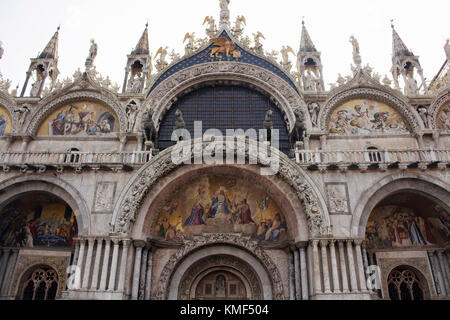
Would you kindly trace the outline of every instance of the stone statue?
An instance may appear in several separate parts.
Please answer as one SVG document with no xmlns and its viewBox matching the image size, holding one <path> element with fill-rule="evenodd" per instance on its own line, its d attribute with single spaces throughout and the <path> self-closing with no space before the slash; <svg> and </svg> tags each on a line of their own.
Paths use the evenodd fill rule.
<svg viewBox="0 0 450 320">
<path fill-rule="evenodd" d="M 186 33 L 183 43 L 187 43 L 185 42 L 188 41 L 187 45 L 185 47 L 185 55 L 189 55 L 191 54 L 197 49 L 195 43 L 196 43 L 195 36 L 195 32 L 191 33 Z"/>
<path fill-rule="evenodd" d="M 236 18 L 235 25 L 233 29 L 232 30 L 234 36 L 238 38 L 242 35 L 244 30 L 244 26 L 246 26 L 246 21 L 245 17 L 241 15 Z"/>
<path fill-rule="evenodd" d="M 310 70 L 308 70 L 306 76 L 305 74 L 304 83 L 304 87 L 305 91 L 316 91 L 316 80 L 313 74 Z"/>
<path fill-rule="evenodd" d="M 260 40 L 261 38 L 265 40 L 265 39 L 264 35 L 260 32 L 258 31 L 255 35 L 255 33 L 253 34 L 255 46 L 251 49 L 256 53 L 262 55 L 264 54 L 264 51 L 263 46 Z"/>
<path fill-rule="evenodd" d="M 128 93 L 141 93 L 143 81 L 142 73 L 140 72 L 136 75 L 132 76 L 129 82 L 127 90 Z"/>
<path fill-rule="evenodd" d="M 178 109 L 177 109 L 175 113 L 176 117 L 175 126 L 175 130 L 180 129 L 185 129 L 186 127 L 185 121 L 184 121 L 182 112 Z"/>
<path fill-rule="evenodd" d="M 296 121 L 293 129 L 289 136 L 291 147 L 291 149 L 295 150 L 297 141 L 298 142 L 303 142 L 305 137 L 306 129 L 304 119 L 304 115 L 302 111 L 298 109 L 293 112 L 296 116 Z"/>
<path fill-rule="evenodd" d="M 360 68 L 362 61 L 360 54 L 360 49 L 359 44 L 355 37 L 352 35 L 349 40 L 353 47 L 353 58 L 355 65 L 359 68 Z"/>
<path fill-rule="evenodd" d="M 208 37 L 212 38 L 213 37 L 214 37 L 217 32 L 218 31 L 215 23 L 215 19 L 211 16 L 207 16 L 204 21 L 203 25 L 204 25 L 208 23 L 209 26 L 208 27 L 205 31 Z"/>
<path fill-rule="evenodd" d="M 418 87 L 417 81 L 415 80 L 413 75 L 409 75 L 407 74 L 403 76 L 405 83 L 405 95 L 409 96 L 416 95 L 417 95 L 419 90 Z"/>
<path fill-rule="evenodd" d="M 18 113 L 18 123 L 20 128 L 22 127 L 24 123 L 28 113 L 30 112 L 30 109 L 25 105 L 13 111 L 16 113 Z"/>
<path fill-rule="evenodd" d="M 132 102 L 128 104 L 126 108 L 126 113 L 128 117 L 128 132 L 132 133 L 134 130 L 135 125 L 138 112 L 138 108 L 136 104 L 137 103 Z"/>
<path fill-rule="evenodd" d="M 91 39 L 91 46 L 89 51 L 89 55 L 86 61 L 85 65 L 87 70 L 89 70 L 92 68 L 93 64 L 98 52 L 98 46 L 95 42 L 94 39 Z"/>
<path fill-rule="evenodd" d="M 4 53 L 3 43 L 0 41 L 0 59 L 1 59 Z"/>
<path fill-rule="evenodd" d="M 32 85 L 31 92 L 31 97 L 38 97 L 40 88 L 43 80 L 38 78 Z"/>
<path fill-rule="evenodd" d="M 168 47 L 162 48 L 164 47 L 160 47 L 160 48 L 156 54 L 155 56 L 155 60 L 160 54 L 160 58 L 157 60 L 156 64 L 156 68 L 158 72 L 162 72 L 168 65 L 166 59 L 168 52 Z"/>
<path fill-rule="evenodd" d="M 221 10 L 229 10 L 228 7 L 230 3 L 230 0 L 219 0 L 220 2 L 220 6 Z"/>
<path fill-rule="evenodd" d="M 311 120 L 313 126 L 317 126 L 318 123 L 317 123 L 320 110 L 320 106 L 318 103 L 314 102 L 314 103 L 309 104 L 308 109 L 310 114 Z"/>
<path fill-rule="evenodd" d="M 281 52 L 282 57 L 281 66 L 286 70 L 289 72 L 292 67 L 292 63 L 289 60 L 289 53 L 291 53 L 295 56 L 296 56 L 295 52 L 293 50 L 290 46 L 283 46 L 280 52 Z"/>
<path fill-rule="evenodd" d="M 144 123 L 143 127 L 144 135 L 146 142 L 152 142 L 155 148 L 157 148 L 157 132 L 152 118 L 153 116 L 153 111 L 151 108 L 148 114 L 146 120 Z"/>
<path fill-rule="evenodd" d="M 431 128 L 431 117 L 429 113 L 428 112 L 427 108 L 426 108 L 423 106 L 419 106 L 417 110 L 425 126 L 425 128 Z"/>
</svg>

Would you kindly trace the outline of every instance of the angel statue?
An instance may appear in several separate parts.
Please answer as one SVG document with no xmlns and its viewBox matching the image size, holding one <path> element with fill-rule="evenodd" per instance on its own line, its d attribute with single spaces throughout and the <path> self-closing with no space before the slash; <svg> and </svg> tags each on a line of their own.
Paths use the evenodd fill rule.
<svg viewBox="0 0 450 320">
<path fill-rule="evenodd" d="M 204 21 L 203 25 L 207 24 L 207 22 L 209 26 L 205 31 L 208 37 L 212 38 L 213 37 L 214 37 L 217 32 L 218 31 L 215 23 L 215 19 L 211 16 L 207 16 Z"/>
<path fill-rule="evenodd" d="M 289 60 L 289 53 L 291 53 L 295 56 L 296 56 L 295 52 L 293 50 L 290 46 L 283 46 L 280 52 L 281 52 L 282 58 L 281 64 L 282 68 L 289 72 L 290 72 L 291 68 L 292 68 L 292 64 Z"/>
<path fill-rule="evenodd" d="M 156 62 L 156 68 L 158 72 L 162 72 L 168 65 L 167 60 L 166 62 L 166 57 L 168 53 L 168 47 L 166 46 L 165 48 L 161 47 L 159 49 L 156 54 L 154 58 L 156 59 L 159 55 L 160 57 Z"/>
<path fill-rule="evenodd" d="M 236 18 L 235 24 L 234 28 L 230 31 L 232 31 L 234 37 L 238 38 L 242 35 L 244 30 L 244 26 L 247 26 L 245 17 L 241 15 Z"/>
<path fill-rule="evenodd" d="M 254 41 L 255 45 L 252 49 L 255 53 L 263 55 L 264 53 L 264 51 L 262 43 L 260 41 L 261 38 L 265 40 L 265 39 L 264 35 L 260 32 L 258 31 L 255 35 L 253 32 Z"/>
<path fill-rule="evenodd" d="M 187 45 L 185 47 L 185 55 L 191 55 L 196 49 L 195 42 L 196 44 L 195 36 L 195 32 L 191 33 L 186 33 L 183 43 L 187 43 L 185 42 L 188 41 Z"/>
</svg>

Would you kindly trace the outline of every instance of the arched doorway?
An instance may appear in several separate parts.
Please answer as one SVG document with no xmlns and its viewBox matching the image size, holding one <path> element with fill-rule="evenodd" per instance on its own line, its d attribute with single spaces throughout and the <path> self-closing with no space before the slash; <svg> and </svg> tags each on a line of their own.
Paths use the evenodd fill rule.
<svg viewBox="0 0 450 320">
<path fill-rule="evenodd" d="M 192 264 L 183 275 L 178 292 L 178 299 L 183 300 L 258 300 L 262 299 L 262 292 L 261 283 L 258 276 L 253 268 L 245 261 L 234 256 L 228 255 L 214 255 L 203 259 Z"/>
<path fill-rule="evenodd" d="M 55 300 L 57 295 L 59 283 L 57 282 L 59 281 L 57 272 L 51 267 L 46 265 L 40 265 L 32 268 L 25 273 L 21 281 L 21 289 L 19 298 L 23 300 Z"/>
<path fill-rule="evenodd" d="M 400 266 L 396 268 L 389 274 L 388 281 L 389 298 L 392 300 L 400 300 L 404 301 L 413 300 L 423 300 L 427 299 L 426 294 L 425 286 L 422 274 L 413 268 L 408 266 Z"/>
</svg>

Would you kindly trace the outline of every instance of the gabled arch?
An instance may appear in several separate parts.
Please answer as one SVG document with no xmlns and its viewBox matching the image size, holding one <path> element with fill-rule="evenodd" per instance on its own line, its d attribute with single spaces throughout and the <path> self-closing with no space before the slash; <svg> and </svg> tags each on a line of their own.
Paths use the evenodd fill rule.
<svg viewBox="0 0 450 320">
<path fill-rule="evenodd" d="M 86 100 L 93 101 L 103 104 L 110 108 L 116 115 L 118 119 L 120 128 L 120 132 L 126 132 L 127 128 L 127 117 L 123 108 L 116 95 L 111 91 L 102 87 L 92 79 L 90 75 L 85 72 L 83 75 L 76 79 L 74 83 L 53 94 L 39 102 L 35 109 L 35 111 L 29 118 L 32 120 L 26 125 L 26 132 L 31 135 L 36 135 L 43 121 L 53 112 L 66 103 Z"/>
<path fill-rule="evenodd" d="M 11 133 L 17 132 L 21 129 L 18 128 L 18 121 L 16 113 L 14 111 L 17 107 L 17 106 L 16 102 L 12 99 L 10 95 L 9 95 L 3 91 L 0 90 L 0 106 L 2 106 L 9 114 L 10 120 L 11 118 Z"/>
<path fill-rule="evenodd" d="M 381 85 L 364 72 L 361 69 L 352 80 L 346 84 L 330 92 L 329 97 L 321 109 L 319 116 L 319 125 L 321 130 L 326 132 L 329 120 L 334 110 L 341 105 L 354 99 L 372 99 L 386 104 L 398 112 L 407 122 L 413 133 L 418 133 L 425 129 L 420 117 L 415 109 L 409 105 L 405 97 L 389 87 Z"/>
<path fill-rule="evenodd" d="M 446 104 L 450 102 L 450 87 L 447 87 L 439 92 L 436 97 L 429 109 L 429 114 L 431 117 L 432 124 L 433 128 L 438 129 L 439 129 L 437 125 L 437 118 L 442 107 Z"/>
</svg>

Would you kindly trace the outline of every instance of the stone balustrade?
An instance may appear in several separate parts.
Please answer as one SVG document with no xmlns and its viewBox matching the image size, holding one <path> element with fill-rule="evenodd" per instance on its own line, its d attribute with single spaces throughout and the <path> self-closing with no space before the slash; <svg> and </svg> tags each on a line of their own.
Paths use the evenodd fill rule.
<svg viewBox="0 0 450 320">
<path fill-rule="evenodd" d="M 450 150 L 419 149 L 415 150 L 366 150 L 346 151 L 296 150 L 295 157 L 297 163 L 309 169 L 313 169 L 314 166 L 320 170 L 335 169 L 347 170 L 353 167 L 364 171 L 370 168 L 378 168 L 384 170 L 388 168 L 396 168 L 405 169 L 416 166 L 423 170 L 433 166 L 437 167 L 443 170 L 450 164 Z"/>
<path fill-rule="evenodd" d="M 7 172 L 12 169 L 19 169 L 23 171 L 36 170 L 44 173 L 47 169 L 54 168 L 61 172 L 65 168 L 74 168 L 78 170 L 85 168 L 89 168 L 96 170 L 107 167 L 110 169 L 131 169 L 135 166 L 140 166 L 150 161 L 153 158 L 152 151 L 136 151 L 132 152 L 101 152 L 97 153 L 93 152 L 0 152 L 0 165 L 3 169 L 3 171 Z"/>
</svg>

